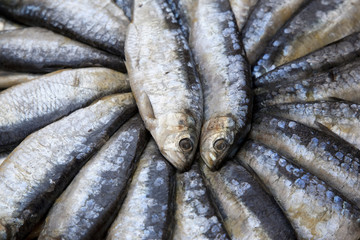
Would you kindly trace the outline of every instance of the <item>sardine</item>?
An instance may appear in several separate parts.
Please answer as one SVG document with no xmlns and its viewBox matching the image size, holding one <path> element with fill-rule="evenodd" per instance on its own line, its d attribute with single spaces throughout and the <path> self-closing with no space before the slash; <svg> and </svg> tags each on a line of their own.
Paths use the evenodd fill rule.
<svg viewBox="0 0 360 240">
<path fill-rule="evenodd" d="M 69 37 L 88 44 L 94 47 L 99 48 L 113 54 L 124 57 L 124 47 L 125 35 L 129 20 L 121 9 L 111 0 L 76 0 L 78 1 L 68 0 L 57 1 L 49 0 L 7 0 L 0 2 L 0 13 L 11 18 L 28 25 L 44 27 Z M 41 39 L 38 35 L 36 39 Z"/>
<path fill-rule="evenodd" d="M 241 31 L 248 20 L 249 17 L 251 13 L 255 7 L 259 0 L 229 0 L 233 12 L 236 19 L 237 25 L 239 30 Z"/>
<path fill-rule="evenodd" d="M 133 7 L 133 4 L 134 0 L 114 0 L 114 1 L 116 4 L 117 5 L 123 10 L 125 15 L 127 16 L 130 21 L 131 19 L 132 11 Z"/>
<path fill-rule="evenodd" d="M 354 102 L 360 102 L 360 97 L 359 93 L 360 89 L 360 58 L 355 61 L 339 67 L 335 67 L 323 73 L 317 73 L 308 78 L 293 81 L 284 83 L 275 83 L 255 89 L 255 101 L 257 105 L 263 106 L 267 106 L 276 104 L 306 101 L 328 100 L 333 98 L 337 98 Z"/>
<path fill-rule="evenodd" d="M 342 101 L 317 101 L 319 102 L 297 103 L 281 104 L 262 109 L 261 111 L 270 113 L 282 117 L 296 121 L 317 129 L 325 131 L 330 131 L 334 133 L 350 143 L 359 149 L 360 149 L 360 105 L 354 103 Z"/>
<path fill-rule="evenodd" d="M 38 240 L 63 239 L 73 240 L 80 239 L 102 239 L 110 225 L 116 216 L 125 197 L 128 183 L 135 170 L 138 159 L 147 142 L 147 132 L 142 122 L 141 118 L 137 115 L 131 119 L 120 128 L 100 150 L 93 158 L 89 160 L 58 199 L 48 214 L 44 228 Z"/>
<path fill-rule="evenodd" d="M 124 61 L 119 57 L 94 48 L 82 43 L 73 40 L 45 29 L 33 27 L 27 28 L 0 32 L 0 69 L 11 71 L 28 72 L 51 72 L 59 69 L 68 68 L 91 67 L 101 66 L 106 67 L 123 72 L 126 72 Z"/>
<path fill-rule="evenodd" d="M 201 165 L 202 172 L 207 186 L 210 190 L 221 215 L 224 220 L 225 226 L 231 238 L 235 240 L 250 239 L 254 240 L 257 239 L 261 240 L 268 239 L 285 240 L 296 239 L 294 231 L 279 207 L 275 202 L 262 188 L 257 180 L 246 170 L 234 161 L 227 161 L 219 171 L 213 172 L 208 169 L 205 164 Z"/>
<path fill-rule="evenodd" d="M 192 240 L 219 239 L 217 240 L 226 239 L 230 239 L 223 224 L 221 219 L 218 215 L 216 208 L 210 198 L 210 193 L 207 189 L 201 175 L 198 163 L 196 161 L 188 172 L 177 174 L 176 210 L 175 217 L 176 221 L 173 239 L 178 240 L 186 240 L 190 239 Z"/>
<path fill-rule="evenodd" d="M 338 191 L 342 194 L 351 202 L 360 208 L 360 176 L 359 172 L 360 160 L 360 151 L 347 142 L 338 137 L 334 136 L 328 134 L 306 126 L 300 123 L 280 117 L 271 116 L 270 114 L 259 114 L 254 121 L 253 127 L 250 136 L 253 139 L 270 146 L 281 153 L 290 157 L 300 166 L 324 181 L 330 186 Z"/>
<path fill-rule="evenodd" d="M 305 170 L 294 165 L 286 158 L 277 152 L 262 144 L 252 141 L 247 141 L 237 155 L 237 159 L 254 171 L 275 198 L 282 208 L 298 235 L 298 239 L 339 239 L 356 240 L 360 238 L 360 212 L 333 189 L 328 186 L 327 184 Z"/>
<path fill-rule="evenodd" d="M 178 169 L 183 170 L 189 167 L 194 157 L 198 142 L 202 122 L 203 108 L 203 103 L 201 87 L 191 56 L 190 50 L 181 30 L 169 6 L 165 0 L 156 0 L 152 1 L 142 0 L 135 0 L 134 7 L 133 21 L 129 26 L 126 43 L 126 65 L 129 72 L 130 85 L 135 97 L 141 115 L 146 127 L 151 133 L 165 158 Z"/>
<path fill-rule="evenodd" d="M 17 144 L 29 134 L 45 126 L 79 108 L 83 107 L 89 104 L 93 101 L 103 96 L 115 93 L 130 91 L 129 83 L 126 75 L 106 68 L 83 68 L 85 69 L 63 70 L 48 74 L 29 82 L 18 85 L 3 91 L 0 94 L 0 101 L 1 105 L 0 112 L 0 151 L 10 149 L 15 144 Z"/>
<path fill-rule="evenodd" d="M 64 189 L 91 155 L 101 147 L 118 127 L 135 113 L 136 109 L 135 101 L 131 93 L 108 96 L 97 101 L 88 107 L 78 110 L 67 117 L 51 124 L 27 137 L 8 157 L 0 166 L 0 239 L 21 239 L 28 234 L 41 219 Z"/>
<path fill-rule="evenodd" d="M 323 72 L 340 65 L 351 61 L 360 56 L 360 33 L 358 32 L 351 35 L 320 49 L 305 56 L 283 65 L 259 77 L 254 80 L 254 86 L 259 87 L 273 83 L 281 83 L 289 81 L 294 81 L 298 79 L 302 79 L 308 77 L 316 72 Z"/>
<path fill-rule="evenodd" d="M 305 55 L 342 38 L 360 30 L 360 0 L 313 0 L 285 25 L 280 29 L 272 41 L 267 47 L 264 54 L 254 67 L 255 73 L 258 76 L 275 68 Z"/>
<path fill-rule="evenodd" d="M 200 150 L 201 156 L 210 169 L 216 169 L 220 164 L 228 155 L 235 154 L 239 143 L 243 141 L 250 129 L 252 109 L 252 98 L 250 67 L 246 60 L 233 13 L 227 0 L 220 2 L 217 0 L 199 0 L 195 11 L 196 21 L 193 22 L 190 35 L 190 44 L 193 50 L 196 62 L 197 63 L 202 83 L 204 99 L 204 122 L 202 128 L 200 144 Z"/>
<path fill-rule="evenodd" d="M 26 27 L 19 24 L 13 22 L 1 16 L 0 17 L 0 31 L 11 30 Z"/>
<path fill-rule="evenodd" d="M 130 240 L 137 239 L 171 239 L 171 235 L 173 230 L 173 223 L 175 192 L 175 170 L 163 157 L 160 153 L 155 143 L 152 139 L 148 144 L 141 157 L 129 188 L 127 195 L 118 215 L 111 227 L 106 239 L 126 239 Z"/>
<path fill-rule="evenodd" d="M 267 45 L 272 39 L 278 30 L 302 7 L 307 4 L 311 0 L 259 0 L 258 4 L 255 7 L 245 25 L 242 32 L 243 38 L 243 42 L 246 54 L 250 64 L 253 65 L 259 57 L 261 57 Z"/>
<path fill-rule="evenodd" d="M 1 71 L 0 69 L 0 89 L 3 89 L 11 87 L 15 85 L 33 80 L 41 76 L 41 74 L 21 73 L 15 72 Z"/>
</svg>

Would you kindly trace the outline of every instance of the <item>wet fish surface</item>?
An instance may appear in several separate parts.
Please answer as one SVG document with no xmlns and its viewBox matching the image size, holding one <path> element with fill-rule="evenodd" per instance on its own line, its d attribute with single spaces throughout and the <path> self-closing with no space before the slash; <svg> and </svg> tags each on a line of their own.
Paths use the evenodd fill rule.
<svg viewBox="0 0 360 240">
<path fill-rule="evenodd" d="M 175 170 L 160 153 L 154 141 L 150 140 L 141 157 L 129 188 L 127 195 L 118 215 L 111 227 L 109 231 L 106 239 L 110 240 L 119 239 L 133 240 L 134 239 L 171 239 L 173 228 L 174 202 L 175 198 Z"/>
<path fill-rule="evenodd" d="M 11 30 L 21 28 L 25 27 L 21 25 L 13 22 L 7 19 L 0 15 L 0 31 Z"/>
<path fill-rule="evenodd" d="M 327 100 L 335 98 L 353 102 L 360 102 L 360 95 L 358 94 L 360 90 L 360 59 L 341 66 L 333 68 L 323 73 L 317 73 L 308 78 L 282 83 L 275 83 L 255 89 L 255 101 L 257 105 L 264 106 L 268 106 L 278 104 L 296 102 L 306 101 L 306 102 L 310 101 Z"/>
<path fill-rule="evenodd" d="M 241 31 L 248 20 L 249 17 L 259 0 L 229 0 L 233 12 L 236 19 L 237 25 L 239 30 Z"/>
<path fill-rule="evenodd" d="M 335 67 L 354 60 L 360 56 L 360 33 L 357 32 L 340 40 L 326 46 L 305 56 L 285 64 L 259 77 L 254 80 L 254 86 L 259 87 L 274 83 L 278 83 L 290 81 L 294 81 L 298 79 L 302 79 L 310 76 L 316 72 L 323 72 Z"/>
<path fill-rule="evenodd" d="M 35 79 L 41 76 L 42 74 L 22 73 L 15 72 L 3 71 L 0 70 L 0 89 L 5 89 L 21 83 L 27 82 Z"/>
<path fill-rule="evenodd" d="M 265 53 L 257 63 L 258 67 L 254 67 L 257 71 L 258 76 L 288 62 L 294 60 L 342 38 L 360 30 L 360 15 L 358 14 L 360 10 L 360 0 L 313 0 L 285 25 L 281 28 L 272 41 L 265 50 Z"/>
<path fill-rule="evenodd" d="M 131 93 L 108 96 L 97 101 L 88 107 L 78 110 L 67 117 L 51 124 L 27 137 L 8 157 L 0 167 L 0 239 L 21 239 L 31 232 L 33 228 L 44 216 L 56 199 L 93 153 L 99 149 L 109 138 L 118 127 L 135 113 L 136 109 L 135 101 Z"/>
<path fill-rule="evenodd" d="M 114 1 L 116 4 L 117 5 L 123 10 L 125 15 L 127 16 L 130 21 L 131 19 L 132 11 L 133 7 L 133 4 L 134 0 L 114 0 Z"/>
<path fill-rule="evenodd" d="M 45 75 L 32 81 L 15 86 L 0 93 L 0 101 L 2 106 L 0 109 L 0 151 L 10 149 L 15 144 L 17 144 L 29 134 L 76 110 L 89 104 L 93 101 L 106 95 L 121 92 L 129 92 L 130 88 L 127 75 L 105 68 L 83 68 L 85 69 L 63 70 Z"/>
<path fill-rule="evenodd" d="M 186 39 L 189 40 L 189 36 L 190 32 L 191 24 L 194 20 L 196 17 L 194 12 L 196 9 L 198 2 L 197 0 L 167 0 L 167 1 L 172 9 L 177 20 L 182 29 Z"/>
<path fill-rule="evenodd" d="M 201 167 L 206 185 L 211 192 L 215 203 L 224 221 L 224 224 L 231 238 L 235 240 L 246 239 L 296 239 L 294 231 L 279 207 L 275 202 L 262 188 L 255 178 L 244 168 L 234 161 L 227 161 L 222 168 L 215 172 L 210 171 L 204 163 Z"/>
<path fill-rule="evenodd" d="M 203 102 L 200 82 L 197 76 L 189 48 L 182 31 L 166 1 L 162 0 L 149 1 L 141 0 L 134 0 L 134 6 L 133 21 L 129 26 L 126 43 L 126 64 L 129 74 L 130 84 L 136 100 L 141 115 L 146 127 L 151 133 L 164 157 L 179 170 L 187 169 L 193 160 L 198 143 L 202 121 L 203 107 Z"/>
<path fill-rule="evenodd" d="M 173 239 L 178 240 L 183 239 L 185 240 L 190 239 L 194 240 L 197 239 L 201 240 L 210 239 L 230 239 L 223 224 L 221 219 L 218 215 L 214 205 L 210 197 L 210 193 L 205 186 L 204 180 L 202 178 L 198 163 L 196 161 L 189 171 L 177 174 L 176 208 L 175 217 L 176 221 Z"/>
<path fill-rule="evenodd" d="M 99 48 L 119 56 L 124 57 L 124 44 L 126 31 L 129 21 L 123 11 L 111 0 L 105 0 L 101 1 L 95 0 L 80 0 L 76 1 L 68 0 L 59 1 L 45 0 L 10 0 L 10 1 L 0 1 L 0 13 L 28 25 L 43 27 L 47 28 L 76 40 L 86 43 L 94 47 Z"/>
<path fill-rule="evenodd" d="M 204 121 L 201 132 L 200 149 L 201 156 L 210 169 L 216 169 L 226 157 L 235 153 L 240 142 L 243 141 L 250 129 L 253 99 L 251 85 L 250 66 L 246 60 L 244 51 L 241 42 L 235 19 L 228 1 L 206 0 L 199 0 L 195 13 L 196 19 L 192 24 L 190 35 L 190 44 L 192 48 L 199 71 L 202 84 L 204 99 Z"/>
<path fill-rule="evenodd" d="M 281 206 L 292 225 L 295 229 L 299 239 L 342 239 L 357 240 L 360 236 L 359 211 L 325 183 L 305 170 L 294 165 L 286 158 L 270 148 L 257 142 L 251 141 L 246 142 L 237 155 L 237 159 L 239 160 L 255 172 L 266 186 Z"/>
<path fill-rule="evenodd" d="M 294 160 L 296 164 L 300 166 L 324 181 L 331 187 L 338 191 L 358 207 L 360 206 L 360 179 L 359 175 L 360 157 L 360 151 L 350 144 L 338 137 L 317 130 L 292 120 L 288 120 L 284 118 L 272 116 L 269 114 L 259 114 L 256 118 L 254 122 L 250 137 L 255 140 L 270 146 L 275 150 L 279 151 L 281 154 L 285 154 Z"/>
<path fill-rule="evenodd" d="M 89 160 L 76 176 L 72 182 L 57 200 L 49 213 L 43 231 L 38 239 L 66 239 L 70 240 L 81 239 L 100 239 L 104 234 L 116 216 L 126 195 L 127 186 L 135 170 L 137 162 L 148 140 L 146 130 L 139 115 L 137 115 L 124 124 L 109 140 L 92 159 Z"/>
<path fill-rule="evenodd" d="M 346 141 L 347 141 L 359 149 L 360 149 L 360 105 L 351 102 L 341 101 L 316 101 L 316 102 L 279 104 L 261 110 L 262 112 L 266 112 L 302 123 L 308 126 L 322 130 L 325 128 L 334 133 Z"/>
<path fill-rule="evenodd" d="M 0 32 L 0 69 L 10 71 L 29 72 L 33 73 L 40 72 L 50 72 L 61 69 L 66 68 L 93 67 L 107 67 L 122 72 L 126 72 L 125 66 L 122 58 L 94 48 L 82 43 L 73 40 L 45 29 L 34 27 Z"/>
<path fill-rule="evenodd" d="M 259 0 L 259 1 L 250 15 L 246 23 L 242 32 L 243 38 L 243 42 L 246 54 L 250 64 L 253 65 L 264 52 L 267 45 L 279 29 L 300 9 L 311 0 Z"/>
</svg>

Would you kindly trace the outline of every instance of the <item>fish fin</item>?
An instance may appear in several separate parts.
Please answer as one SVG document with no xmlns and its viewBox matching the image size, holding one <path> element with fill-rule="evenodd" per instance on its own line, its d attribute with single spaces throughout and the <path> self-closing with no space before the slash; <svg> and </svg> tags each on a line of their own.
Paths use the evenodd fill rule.
<svg viewBox="0 0 360 240">
<path fill-rule="evenodd" d="M 151 128 L 154 127 L 155 116 L 152 104 L 149 97 L 146 93 L 145 93 L 141 95 L 141 97 L 140 101 L 143 106 L 141 113 L 142 117 L 145 119 L 147 123 Z"/>
</svg>

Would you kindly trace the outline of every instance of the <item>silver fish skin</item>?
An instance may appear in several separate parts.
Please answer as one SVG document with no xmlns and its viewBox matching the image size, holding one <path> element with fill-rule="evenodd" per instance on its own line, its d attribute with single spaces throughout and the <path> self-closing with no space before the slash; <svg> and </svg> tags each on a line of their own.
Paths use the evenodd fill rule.
<svg viewBox="0 0 360 240">
<path fill-rule="evenodd" d="M 171 239 L 173 228 L 175 189 L 175 170 L 166 160 L 159 151 L 154 140 L 150 140 L 141 157 L 129 188 L 127 195 L 118 215 L 111 227 L 106 238 L 107 240 L 124 239 L 128 240 L 139 239 Z"/>
<path fill-rule="evenodd" d="M 1 104 L 0 113 L 0 151 L 10 149 L 13 145 L 18 143 L 31 133 L 76 110 L 89 104 L 95 100 L 106 95 L 122 92 L 130 92 L 130 86 L 126 75 L 116 71 L 104 68 L 83 68 L 85 69 L 63 70 L 48 74 L 26 83 L 21 84 L 5 90 L 0 93 L 0 100 Z"/>
<path fill-rule="evenodd" d="M 254 122 L 250 137 L 255 140 L 270 146 L 281 153 L 293 159 L 295 163 L 324 181 L 330 186 L 338 191 L 358 207 L 360 207 L 360 176 L 359 172 L 360 160 L 360 151 L 350 144 L 338 137 L 317 130 L 297 122 L 268 114 L 258 114 Z"/>
<path fill-rule="evenodd" d="M 251 121 L 253 99 L 251 85 L 250 66 L 246 60 L 234 16 L 232 12 L 228 1 L 206 0 L 199 0 L 195 12 L 196 20 L 192 24 L 190 36 L 190 42 L 198 67 L 203 89 L 204 101 L 204 121 L 201 132 L 200 149 L 201 156 L 210 169 L 216 169 L 227 156 L 235 153 L 239 144 L 246 136 L 250 129 Z"/>
<path fill-rule="evenodd" d="M 0 15 L 0 31 L 10 30 L 17 29 L 25 27 L 26 26 L 23 26 L 19 24 L 13 22 L 7 19 Z"/>
<path fill-rule="evenodd" d="M 269 43 L 264 52 L 265 53 L 256 63 L 254 69 L 255 75 L 259 76 L 277 67 L 294 60 L 338 40 L 355 32 L 360 31 L 360 15 L 358 14 L 360 10 L 360 0 L 313 0 L 286 24 L 281 28 L 271 42 Z"/>
<path fill-rule="evenodd" d="M 99 48 L 113 54 L 124 57 L 124 44 L 126 31 L 129 21 L 122 9 L 118 7 L 112 0 L 79 0 L 75 1 L 71 0 L 56 1 L 50 0 L 8 0 L 0 2 L 0 13 L 19 22 L 29 25 L 47 28 L 53 31 L 85 43 L 94 47 Z"/>
<path fill-rule="evenodd" d="M 134 0 L 114 0 L 115 4 L 119 6 L 124 12 L 124 14 L 129 18 L 127 19 L 131 20 L 131 18 Z"/>
<path fill-rule="evenodd" d="M 316 102 L 280 104 L 261 109 L 261 112 L 268 113 L 296 121 L 319 130 L 331 131 L 360 150 L 360 105 L 354 103 L 342 101 L 318 101 Z"/>
<path fill-rule="evenodd" d="M 120 125 L 134 114 L 136 110 L 135 101 L 131 93 L 108 96 L 97 101 L 88 107 L 78 110 L 67 117 L 51 124 L 27 137 L 8 157 L 0 167 L 0 239 L 23 239 L 44 216 L 56 199 L 60 195 L 89 157 L 103 145 Z"/>
<path fill-rule="evenodd" d="M 141 115 L 146 127 L 151 133 L 164 157 L 179 170 L 185 170 L 190 166 L 193 160 L 198 143 L 202 121 L 203 109 L 203 103 L 201 87 L 187 42 L 169 6 L 165 0 L 135 0 L 133 20 L 128 29 L 125 52 L 126 56 L 126 64 L 129 74 L 131 88 L 133 92 Z"/>
<path fill-rule="evenodd" d="M 5 89 L 21 83 L 27 82 L 35 79 L 41 76 L 42 76 L 42 74 L 22 73 L 17 72 L 1 71 L 0 69 L 0 89 Z"/>
<path fill-rule="evenodd" d="M 246 54 L 250 64 L 252 65 L 261 57 L 264 52 L 267 45 L 272 39 L 278 30 L 300 9 L 311 0 L 259 0 L 259 1 L 250 15 L 242 31 L 243 41 L 244 46 Z"/>
<path fill-rule="evenodd" d="M 204 164 L 200 165 L 206 185 L 210 191 L 222 217 L 226 228 L 229 234 L 231 239 L 235 240 L 250 239 L 254 240 L 257 239 L 261 240 L 270 239 L 285 240 L 296 239 L 294 231 L 279 207 L 271 196 L 267 194 L 256 179 L 244 168 L 234 161 L 227 161 L 219 171 L 213 172 Z"/>
<path fill-rule="evenodd" d="M 356 102 L 360 102 L 360 95 L 358 94 L 360 90 L 360 58 L 352 62 L 338 67 L 335 67 L 323 73 L 317 73 L 308 78 L 282 83 L 275 83 L 262 87 L 257 88 L 254 90 L 255 94 L 255 102 L 257 106 L 263 107 L 277 104 L 297 102 L 304 102 L 324 100 L 328 100 L 334 98 L 342 99 L 347 101 Z"/>
<path fill-rule="evenodd" d="M 323 72 L 335 67 L 354 60 L 360 56 L 360 33 L 357 32 L 322 48 L 305 56 L 285 64 L 261 76 L 255 76 L 254 85 L 256 87 L 260 87 L 268 85 L 268 84 L 292 81 L 309 77 L 316 72 Z"/>
<path fill-rule="evenodd" d="M 196 161 L 192 166 L 190 170 L 184 173 L 178 173 L 176 183 L 177 188 L 176 195 L 175 228 L 173 238 L 175 240 L 186 240 L 190 239 L 195 240 L 216 239 L 220 240 L 225 239 L 229 240 L 230 239 L 220 217 L 218 216 L 216 208 L 212 202 L 209 191 L 206 187 L 200 171 L 198 162 Z"/>
<path fill-rule="evenodd" d="M 94 48 L 45 29 L 36 27 L 28 27 L 30 28 L 19 29 L 0 32 L 0 69 L 9 71 L 28 72 L 32 73 L 43 72 L 50 72 L 61 69 L 66 68 L 95 67 L 107 67 L 122 72 L 126 72 L 125 65 L 122 58 Z"/>
<path fill-rule="evenodd" d="M 110 226 L 120 209 L 122 203 L 126 195 L 127 187 L 135 170 L 139 158 L 146 145 L 148 138 L 146 130 L 139 115 L 137 115 L 124 124 L 109 140 L 99 151 L 94 157 L 89 160 L 58 199 L 51 209 L 46 219 L 45 225 L 40 235 L 39 240 L 62 239 L 74 240 L 87 239 L 102 239 L 106 231 Z"/>
<path fill-rule="evenodd" d="M 194 12 L 196 8 L 198 1 L 196 0 L 167 0 L 171 8 L 172 9 L 177 20 L 182 29 L 186 39 L 189 40 L 189 36 L 190 32 L 191 24 L 194 20 L 196 17 Z"/>
<path fill-rule="evenodd" d="M 290 160 L 281 155 L 276 151 L 262 144 L 252 141 L 247 141 L 235 157 L 243 164 L 254 171 L 278 202 L 297 233 L 299 239 L 340 239 L 355 240 L 360 238 L 360 212 L 327 184 L 305 170 L 292 164 Z"/>
<path fill-rule="evenodd" d="M 237 25 L 239 30 L 241 31 L 245 25 L 251 13 L 255 7 L 259 0 L 229 0 L 233 12 L 236 19 Z"/>
</svg>

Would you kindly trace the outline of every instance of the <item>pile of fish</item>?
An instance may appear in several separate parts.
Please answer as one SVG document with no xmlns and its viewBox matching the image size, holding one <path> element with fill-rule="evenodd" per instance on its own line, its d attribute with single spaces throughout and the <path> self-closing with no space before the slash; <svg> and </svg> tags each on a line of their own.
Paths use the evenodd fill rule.
<svg viewBox="0 0 360 240">
<path fill-rule="evenodd" d="M 0 0 L 0 239 L 178 239 L 360 239 L 360 29 L 360 0 L 75 0 Z"/>
</svg>

